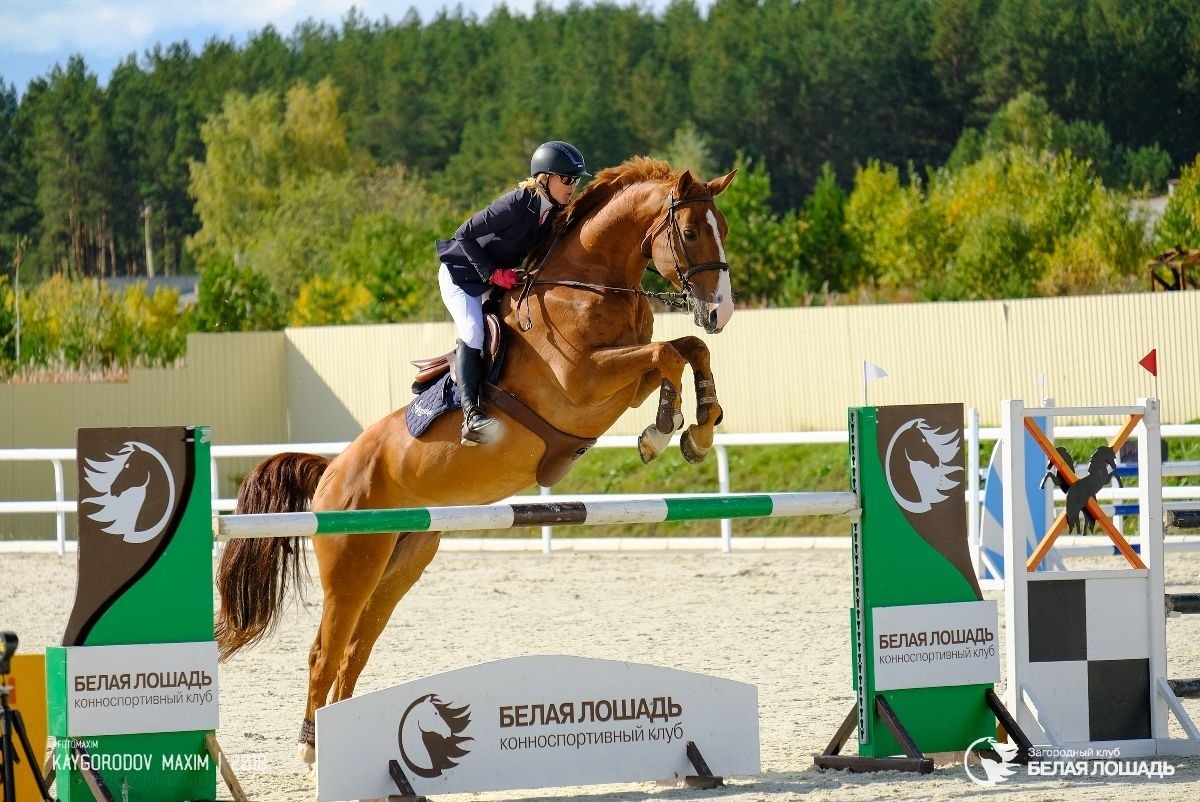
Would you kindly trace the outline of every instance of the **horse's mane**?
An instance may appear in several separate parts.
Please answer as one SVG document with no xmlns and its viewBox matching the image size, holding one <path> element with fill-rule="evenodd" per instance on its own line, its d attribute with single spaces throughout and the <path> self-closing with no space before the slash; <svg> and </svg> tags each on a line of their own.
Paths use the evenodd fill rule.
<svg viewBox="0 0 1200 802">
<path fill-rule="evenodd" d="M 568 230 L 581 223 L 609 202 L 621 191 L 632 185 L 646 181 L 675 181 L 681 173 L 672 168 L 667 162 L 643 156 L 634 156 L 617 166 L 601 169 L 596 175 L 556 219 L 552 236 L 543 241 L 526 259 L 526 265 L 536 265 L 540 263 L 550 246 Z"/>
<path fill-rule="evenodd" d="M 648 181 L 676 179 L 679 174 L 667 162 L 643 156 L 635 156 L 616 166 L 599 170 L 595 177 L 571 203 L 556 222 L 556 229 L 566 229 L 588 217 L 606 204 L 619 192 L 632 184 Z"/>
</svg>

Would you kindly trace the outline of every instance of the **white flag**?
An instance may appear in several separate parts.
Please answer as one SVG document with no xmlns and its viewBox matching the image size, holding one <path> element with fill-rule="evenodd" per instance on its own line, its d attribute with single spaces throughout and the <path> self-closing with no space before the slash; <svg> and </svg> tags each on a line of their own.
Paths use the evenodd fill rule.
<svg viewBox="0 0 1200 802">
<path fill-rule="evenodd" d="M 864 384 L 877 379 L 883 378 L 888 376 L 887 372 L 877 365 L 864 361 L 863 366 L 863 372 Z"/>
</svg>

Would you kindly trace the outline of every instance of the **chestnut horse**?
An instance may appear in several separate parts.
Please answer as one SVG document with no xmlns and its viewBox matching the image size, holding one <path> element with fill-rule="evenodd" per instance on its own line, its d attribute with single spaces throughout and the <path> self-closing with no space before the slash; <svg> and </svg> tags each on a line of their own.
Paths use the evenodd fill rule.
<svg viewBox="0 0 1200 802">
<path fill-rule="evenodd" d="M 498 384 L 558 429 L 589 439 L 603 435 L 627 408 L 639 406 L 657 388 L 661 396 L 655 418 L 638 440 L 643 461 L 655 458 L 683 425 L 680 396 L 685 365 L 691 367 L 697 392 L 696 422 L 682 435 L 681 450 L 691 462 L 705 458 L 721 415 L 706 344 L 696 336 L 652 343 L 653 312 L 640 282 L 651 258 L 678 292 L 668 294 L 691 306 L 696 324 L 709 333 L 719 333 L 732 315 L 733 299 L 723 243 L 728 226 L 713 201 L 732 181 L 734 172 L 705 183 L 660 161 L 639 157 L 599 172 L 560 217 L 548 256 L 528 278 L 525 293 L 508 292 L 502 303 L 509 347 Z M 283 454 L 268 458 L 249 475 L 239 492 L 238 513 L 362 509 L 487 504 L 532 487 L 544 447 L 541 439 L 494 406 L 489 410 L 499 421 L 498 433 L 486 444 L 470 448 L 460 446 L 458 414 L 442 415 L 418 440 L 409 434 L 403 408 L 373 424 L 332 461 L 306 454 Z M 309 686 L 300 742 L 301 759 L 313 762 L 313 715 L 322 705 L 350 697 L 373 646 L 402 596 L 414 585 L 439 548 L 440 533 L 414 532 L 361 536 L 322 536 L 313 539 L 323 593 L 322 619 L 309 656 Z M 217 582 L 222 602 L 216 623 L 222 659 L 267 635 L 274 627 L 285 590 L 298 579 L 302 546 L 293 538 L 229 541 L 221 557 Z"/>
</svg>

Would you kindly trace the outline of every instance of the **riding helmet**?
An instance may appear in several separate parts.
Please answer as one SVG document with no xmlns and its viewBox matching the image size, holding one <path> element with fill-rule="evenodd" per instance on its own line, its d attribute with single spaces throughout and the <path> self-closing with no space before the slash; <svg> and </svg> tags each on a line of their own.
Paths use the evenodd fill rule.
<svg viewBox="0 0 1200 802">
<path fill-rule="evenodd" d="M 530 175 L 537 175 L 541 173 L 549 173 L 567 176 L 590 176 L 586 169 L 584 158 L 578 149 L 564 141 L 555 140 L 544 143 L 537 148 L 532 156 L 530 166 Z"/>
</svg>

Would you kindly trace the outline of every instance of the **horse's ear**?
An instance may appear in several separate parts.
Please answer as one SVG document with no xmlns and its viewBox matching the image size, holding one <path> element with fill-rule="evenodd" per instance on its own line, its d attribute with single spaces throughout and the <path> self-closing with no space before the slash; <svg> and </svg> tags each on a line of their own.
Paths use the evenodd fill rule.
<svg viewBox="0 0 1200 802">
<path fill-rule="evenodd" d="M 683 198 L 688 190 L 696 181 L 690 170 L 686 169 L 680 174 L 677 182 L 674 195 L 676 199 Z"/>
<path fill-rule="evenodd" d="M 716 196 L 723 192 L 736 176 L 737 168 L 734 168 L 731 172 L 721 177 L 708 182 L 709 191 L 712 196 Z"/>
</svg>

